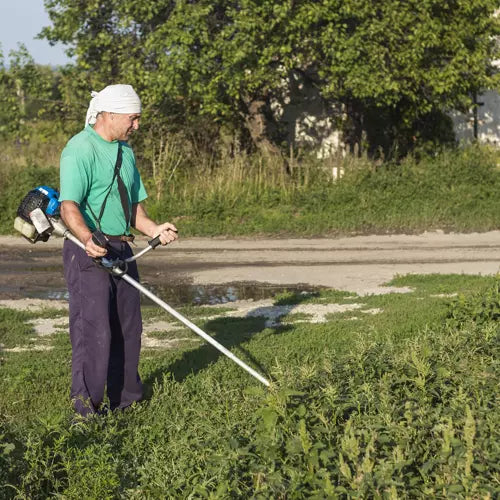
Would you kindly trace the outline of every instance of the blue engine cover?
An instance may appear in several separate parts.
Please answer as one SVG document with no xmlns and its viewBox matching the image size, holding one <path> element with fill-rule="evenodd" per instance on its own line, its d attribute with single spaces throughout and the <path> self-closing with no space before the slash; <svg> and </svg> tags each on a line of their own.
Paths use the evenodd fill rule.
<svg viewBox="0 0 500 500">
<path fill-rule="evenodd" d="M 58 214 L 60 205 L 59 198 L 59 192 L 51 187 L 45 186 L 40 186 L 35 189 L 42 193 L 49 198 L 49 202 L 46 211 L 46 215 L 54 215 Z"/>
</svg>

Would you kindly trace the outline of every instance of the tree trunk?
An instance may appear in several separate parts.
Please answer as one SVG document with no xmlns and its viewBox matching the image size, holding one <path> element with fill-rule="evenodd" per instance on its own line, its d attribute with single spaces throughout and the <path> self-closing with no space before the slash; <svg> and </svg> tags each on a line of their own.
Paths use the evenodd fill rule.
<svg viewBox="0 0 500 500">
<path fill-rule="evenodd" d="M 364 132 L 363 123 L 363 107 L 359 102 L 352 100 L 346 104 L 347 121 L 344 126 L 343 140 L 347 147 L 350 153 L 356 156 L 360 156 L 363 151 L 363 136 Z"/>
<path fill-rule="evenodd" d="M 20 115 L 24 118 L 26 108 L 25 103 L 25 93 L 22 85 L 22 81 L 20 79 L 16 79 L 15 81 L 16 85 L 16 94 L 18 98 Z"/>
<path fill-rule="evenodd" d="M 245 119 L 246 126 L 250 134 L 252 140 L 258 150 L 269 156 L 281 155 L 280 148 L 270 139 L 271 131 L 271 124 L 267 115 L 268 107 L 268 103 L 266 97 L 259 97 L 255 98 L 246 98 L 245 103 L 248 112 L 247 113 Z"/>
</svg>

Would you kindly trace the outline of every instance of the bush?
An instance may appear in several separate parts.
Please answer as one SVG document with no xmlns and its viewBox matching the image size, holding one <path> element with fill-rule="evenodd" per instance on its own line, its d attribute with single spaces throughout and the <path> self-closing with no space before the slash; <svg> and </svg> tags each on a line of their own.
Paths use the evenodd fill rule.
<svg viewBox="0 0 500 500">
<path fill-rule="evenodd" d="M 217 161 L 202 154 L 195 158 L 179 145 L 163 148 L 152 169 L 139 166 L 149 193 L 145 206 L 155 220 L 169 220 L 177 224 L 182 236 L 246 235 L 259 234 L 304 236 L 373 233 L 416 233 L 428 230 L 463 231 L 486 231 L 500 228 L 500 172 L 497 167 L 498 153 L 487 148 L 475 147 L 441 152 L 437 156 L 408 157 L 398 164 L 390 163 L 378 164 L 363 158 L 352 158 L 320 160 L 308 157 L 297 160 L 289 173 L 285 173 L 282 161 L 243 153 L 222 157 Z M 0 233 L 12 233 L 12 217 L 26 191 L 39 184 L 59 185 L 57 167 L 37 168 L 31 163 L 29 167 L 17 167 L 5 174 L 6 181 L 0 187 L 0 207 L 4 210 Z M 345 171 L 343 177 L 335 180 L 332 176 L 332 168 Z"/>
<path fill-rule="evenodd" d="M 65 332 L 54 339 L 52 352 L 8 353 L 0 384 L 3 396 L 0 405 L 0 497 L 45 498 L 58 495 L 67 498 L 300 498 L 323 497 L 360 498 L 496 498 L 498 494 L 500 416 L 496 410 L 499 349 L 497 320 L 479 315 L 459 324 L 445 323 L 447 303 L 434 295 L 437 279 L 418 277 L 410 283 L 428 292 L 424 301 L 420 293 L 365 298 L 370 306 L 384 303 L 385 313 L 369 319 L 369 325 L 336 319 L 324 325 L 306 325 L 276 330 L 259 328 L 260 334 L 238 346 L 244 354 L 273 365 L 274 386 L 269 390 L 248 383 L 248 375 L 225 358 L 214 362 L 213 350 L 204 347 L 159 353 L 148 352 L 141 365 L 154 383 L 151 399 L 130 411 L 115 413 L 70 426 L 71 413 L 67 393 L 70 375 L 68 338 Z M 17 330 L 18 344 L 29 339 L 21 314 L 8 313 L 0 321 L 6 329 Z M 234 327 L 245 319 L 232 318 L 229 323 L 218 319 L 218 331 L 224 326 L 231 338 L 243 334 Z M 452 276 L 445 280 L 448 287 L 462 289 L 471 283 L 471 277 L 461 280 Z M 483 292 L 484 311 L 493 310 L 498 297 Z M 277 304 L 295 303 L 298 299 L 286 293 L 277 298 Z M 476 290 L 491 281 L 476 277 Z M 325 291 L 311 301 L 330 298 Z M 336 291 L 335 302 L 346 296 Z M 478 301 L 471 296 L 464 303 Z"/>
<path fill-rule="evenodd" d="M 448 320 L 451 325 L 462 327 L 464 325 L 471 322 L 482 325 L 482 324 L 492 322 L 498 322 L 500 319 L 500 277 L 497 277 L 495 283 L 484 293 L 477 293 L 470 296 L 460 295 L 454 301 L 448 315 Z"/>
<path fill-rule="evenodd" d="M 293 169 L 291 175 L 284 175 L 277 165 L 261 165 L 255 158 L 236 163 L 232 169 L 230 163 L 209 170 L 200 165 L 195 169 L 185 165 L 174 172 L 168 185 L 163 187 L 164 196 L 149 205 L 153 214 L 160 219 L 174 219 L 183 235 L 210 235 L 225 234 L 240 235 L 261 233 L 304 236 L 334 234 L 419 232 L 438 229 L 449 231 L 484 231 L 498 228 L 500 224 L 500 173 L 496 167 L 497 154 L 484 148 L 473 147 L 462 150 L 446 151 L 434 157 L 425 156 L 418 161 L 410 156 L 400 164 L 376 164 L 363 159 L 355 160 L 348 158 L 335 164 L 346 171 L 341 179 L 333 181 L 329 167 L 333 160 L 322 161 L 305 159 Z"/>
</svg>

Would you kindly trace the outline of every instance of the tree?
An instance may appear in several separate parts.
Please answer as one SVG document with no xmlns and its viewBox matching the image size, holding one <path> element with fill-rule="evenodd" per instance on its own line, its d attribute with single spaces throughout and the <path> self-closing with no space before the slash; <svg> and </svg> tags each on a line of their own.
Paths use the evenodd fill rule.
<svg viewBox="0 0 500 500">
<path fill-rule="evenodd" d="M 144 101 L 146 113 L 160 121 L 167 119 L 183 124 L 196 122 L 206 116 L 214 122 L 246 129 L 257 148 L 276 153 L 279 129 L 270 108 L 271 101 L 283 94 L 291 71 L 317 86 L 324 98 L 343 106 L 347 112 L 353 142 L 358 141 L 374 116 L 385 116 L 394 139 L 399 129 L 407 136 L 428 116 L 454 108 L 466 109 L 477 89 L 496 87 L 498 81 L 491 64 L 498 51 L 494 41 L 499 32 L 498 20 L 493 15 L 499 0 L 273 0 L 156 0 L 44 0 L 53 26 L 43 29 L 42 35 L 50 41 L 68 43 L 70 55 L 75 55 L 77 68 L 94 88 L 121 81 L 129 82 L 139 89 Z"/>
<path fill-rule="evenodd" d="M 5 65 L 3 51 L 0 50 L 0 137 L 5 136 L 17 131 L 19 129 L 20 121 L 16 117 L 20 116 L 19 101 L 16 92 L 16 82 L 8 70 Z"/>
<path fill-rule="evenodd" d="M 17 139 L 21 139 L 25 134 L 27 127 L 40 120 L 60 122 L 63 114 L 63 106 L 60 91 L 63 73 L 50 67 L 36 64 L 24 45 L 20 44 L 17 50 L 10 51 L 8 65 L 4 63 L 3 54 L 0 50 L 0 134 L 4 136 L 16 135 Z"/>
<path fill-rule="evenodd" d="M 392 126 L 402 135 L 412 136 L 425 130 L 438 114 L 455 109 L 466 110 L 472 103 L 472 96 L 480 89 L 498 87 L 498 77 L 491 62 L 499 56 L 495 40 L 499 33 L 499 23 L 493 12 L 500 6 L 498 0 L 410 0 L 406 1 L 394 0 L 352 0 L 345 2 L 339 2 L 336 9 L 331 10 L 331 2 L 322 2 L 315 10 L 315 16 L 304 24 L 304 33 L 312 33 L 311 51 L 317 55 L 318 73 L 324 83 L 323 94 L 339 100 L 346 104 L 351 118 L 365 120 L 377 115 L 385 117 L 386 130 Z"/>
</svg>

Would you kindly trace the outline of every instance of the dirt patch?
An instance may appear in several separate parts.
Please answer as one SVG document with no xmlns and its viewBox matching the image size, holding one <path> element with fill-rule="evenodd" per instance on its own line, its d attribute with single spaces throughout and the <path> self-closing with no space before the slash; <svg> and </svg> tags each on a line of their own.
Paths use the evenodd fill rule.
<svg viewBox="0 0 500 500">
<path fill-rule="evenodd" d="M 384 287 L 395 275 L 440 273 L 451 274 L 496 274 L 500 266 L 500 231 L 464 234 L 447 234 L 437 231 L 418 235 L 357 236 L 352 238 L 276 239 L 242 238 L 238 239 L 212 238 L 195 238 L 185 239 L 165 248 L 160 248 L 141 257 L 139 264 L 144 286 L 165 286 L 183 283 L 210 285 L 233 283 L 247 283 L 279 285 L 304 284 L 354 292 L 360 296 L 396 292 L 403 293 L 411 290 L 405 287 Z M 61 251 L 63 243 L 59 238 L 32 245 L 20 237 L 0 237 L 0 306 L 37 311 L 47 307 L 67 310 L 67 300 L 42 300 L 33 297 L 40 293 L 54 299 L 63 299 L 66 289 L 63 276 Z M 229 303 L 237 310 L 222 315 L 226 317 L 265 317 L 268 326 L 276 326 L 284 322 L 289 314 L 305 314 L 309 322 L 323 322 L 327 315 L 352 310 L 368 314 L 379 314 L 379 309 L 363 310 L 361 304 L 349 304 L 273 306 L 271 300 L 263 301 L 242 301 Z M 173 345 L 173 341 L 182 339 L 148 339 L 151 332 L 179 328 L 171 322 L 152 323 L 144 331 L 145 345 Z M 61 318 L 32 324 L 40 336 L 48 336 L 61 330 Z M 146 246 L 146 239 L 138 237 L 138 250 Z M 220 317 L 214 307 L 214 317 Z"/>
<path fill-rule="evenodd" d="M 18 352 L 40 351 L 48 351 L 52 349 L 52 346 L 48 345 L 44 345 L 38 344 L 40 345 L 33 345 L 29 347 L 23 347 L 17 346 L 13 348 L 4 348 L 1 344 L 0 347 L 0 352 L 13 352 L 20 353 Z"/>
<path fill-rule="evenodd" d="M 265 318 L 265 327 L 273 328 L 287 323 L 286 316 L 294 314 L 302 314 L 307 316 L 306 322 L 311 323 L 321 323 L 326 322 L 329 315 L 360 309 L 363 305 L 358 303 L 342 304 L 308 304 L 286 305 L 274 305 L 272 300 L 263 300 L 261 301 L 244 301 L 231 303 L 231 307 L 236 307 L 235 311 L 228 312 L 223 316 L 228 317 L 260 317 Z"/>
<path fill-rule="evenodd" d="M 230 304 L 234 310 L 218 314 L 217 311 L 222 305 L 207 306 L 213 309 L 214 313 L 197 319 L 201 321 L 206 321 L 223 318 L 265 318 L 265 328 L 274 328 L 291 323 L 303 322 L 312 323 L 324 323 L 334 314 L 363 309 L 363 304 L 358 303 L 342 304 L 308 304 L 286 305 L 274 305 L 272 299 L 256 301 L 237 301 Z M 200 342 L 201 340 L 195 337 L 177 337 L 164 339 L 155 337 L 154 333 L 175 332 L 179 330 L 180 322 L 173 320 L 167 321 L 163 320 L 149 320 L 143 324 L 142 348 L 167 349 L 177 348 L 180 344 L 187 342 Z M 61 317 L 54 318 L 38 318 L 29 321 L 40 341 L 48 336 L 63 332 L 68 329 L 68 325 L 63 325 Z M 29 347 L 19 347 L 3 350 L 14 352 L 19 352 L 27 350 L 45 350 L 51 347 L 37 342 L 35 337 L 35 343 Z M 22 310 L 30 310 L 33 306 L 30 301 L 18 300 L 15 309 Z M 50 307 L 51 301 L 38 300 L 36 303 L 40 310 L 45 306 Z M 308 319 L 292 320 L 286 318 L 291 315 L 304 315 Z M 379 309 L 371 309 L 360 312 L 375 314 L 383 312 Z M 11 303 L 17 301 L 0 301 L 0 306 Z"/>
<path fill-rule="evenodd" d="M 408 291 L 408 289 L 382 286 L 396 275 L 437 273 L 496 274 L 500 265 L 500 231 L 464 234 L 447 234 L 438 231 L 419 235 L 358 236 L 351 238 L 281 239 L 242 238 L 238 239 L 210 238 L 188 238 L 146 254 L 138 262 L 143 281 L 147 284 L 162 286 L 179 283 L 213 285 L 241 282 L 291 285 L 305 284 L 355 292 L 360 295 Z M 0 237 L 0 299 L 14 299 L 39 296 L 41 292 L 54 291 L 54 298 L 60 298 L 66 289 L 62 272 L 61 239 L 31 245 L 19 237 Z M 138 238 L 137 249 L 144 248 L 147 240 Z"/>
<path fill-rule="evenodd" d="M 33 327 L 35 332 L 38 337 L 42 337 L 49 336 L 62 331 L 68 331 L 70 325 L 62 325 L 61 318 L 37 318 L 29 321 L 29 322 Z"/>
<path fill-rule="evenodd" d="M 68 309 L 68 301 L 48 300 L 28 298 L 23 299 L 4 299 L 0 300 L 0 307 L 5 307 L 10 309 L 19 310 L 26 310 L 32 312 L 36 312 L 40 311 L 44 309 L 55 309 L 64 311 Z"/>
</svg>

